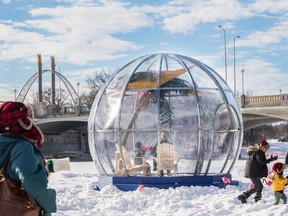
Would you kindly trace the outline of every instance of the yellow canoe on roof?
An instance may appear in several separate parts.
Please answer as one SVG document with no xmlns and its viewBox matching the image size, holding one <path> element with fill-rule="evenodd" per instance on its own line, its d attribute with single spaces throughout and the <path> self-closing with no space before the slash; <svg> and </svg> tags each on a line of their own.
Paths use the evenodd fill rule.
<svg viewBox="0 0 288 216">
<path fill-rule="evenodd" d="M 133 92 L 133 88 L 138 89 L 138 90 L 135 91 L 139 91 L 139 89 L 143 88 L 142 92 L 143 91 L 147 91 L 150 89 L 156 88 L 158 85 L 158 80 L 156 79 L 154 80 L 139 80 L 134 82 L 130 82 L 128 85 L 128 89 L 132 90 Z M 162 71 L 161 74 L 160 81 L 160 85 L 161 85 L 169 81 L 170 80 L 175 78 L 188 71 L 184 68 L 181 69 L 168 71 Z M 147 89 L 147 90 L 144 89 L 148 88 Z"/>
</svg>

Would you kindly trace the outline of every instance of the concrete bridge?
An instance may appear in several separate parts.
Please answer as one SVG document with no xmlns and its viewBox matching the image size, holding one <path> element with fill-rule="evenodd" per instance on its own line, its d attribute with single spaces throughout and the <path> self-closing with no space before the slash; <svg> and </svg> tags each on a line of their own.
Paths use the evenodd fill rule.
<svg viewBox="0 0 288 216">
<path fill-rule="evenodd" d="M 63 117 L 65 116 L 59 117 L 49 118 L 35 119 L 36 124 L 41 130 L 45 135 L 48 134 L 60 134 L 64 132 L 69 130 L 73 130 L 77 128 L 87 127 L 88 119 L 88 115 L 80 116 L 74 115 L 76 116 L 71 116 Z"/>
<path fill-rule="evenodd" d="M 241 108 L 241 112 L 243 117 L 244 130 L 248 130 L 252 128 L 267 124 L 269 124 L 284 121 L 288 121 L 288 106 L 277 106 L 275 107 L 257 107 Z"/>
<path fill-rule="evenodd" d="M 281 94 L 279 95 L 274 95 L 258 96 L 246 97 L 242 95 L 238 98 L 238 102 L 241 108 L 241 112 L 243 117 L 244 130 L 246 130 L 263 125 L 268 124 L 284 121 L 288 121 L 288 94 Z"/>
</svg>

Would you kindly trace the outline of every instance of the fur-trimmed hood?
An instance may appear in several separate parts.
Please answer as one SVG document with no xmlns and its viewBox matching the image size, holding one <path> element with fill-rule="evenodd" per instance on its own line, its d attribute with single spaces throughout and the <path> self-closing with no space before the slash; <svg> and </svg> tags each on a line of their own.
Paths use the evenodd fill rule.
<svg viewBox="0 0 288 216">
<path fill-rule="evenodd" d="M 247 153 L 249 156 L 253 154 L 255 152 L 259 150 L 257 147 L 253 146 L 248 146 L 247 149 Z"/>
</svg>

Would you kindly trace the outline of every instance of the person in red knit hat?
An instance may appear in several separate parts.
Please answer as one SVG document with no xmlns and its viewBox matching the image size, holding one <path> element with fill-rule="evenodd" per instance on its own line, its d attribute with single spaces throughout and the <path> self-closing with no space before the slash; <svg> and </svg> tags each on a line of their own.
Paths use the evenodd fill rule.
<svg viewBox="0 0 288 216">
<path fill-rule="evenodd" d="M 284 192 L 285 185 L 287 182 L 287 177 L 286 179 L 283 175 L 283 170 L 284 170 L 286 166 L 284 163 L 276 162 L 272 167 L 272 171 L 268 176 L 268 178 L 272 180 L 272 192 L 273 190 L 275 200 L 274 205 L 278 205 L 280 202 L 280 200 L 283 200 L 283 204 L 286 204 L 287 202 L 287 197 Z"/>
<path fill-rule="evenodd" d="M 22 103 L 18 102 L 4 102 L 4 103 L 0 105 L 1 109 L 0 128 L 0 133 L 5 133 L 16 134 L 24 138 L 33 144 L 40 148 L 41 148 L 44 140 L 44 137 L 42 133 L 39 128 L 35 125 L 33 120 L 34 116 L 33 110 L 32 110 L 31 106 L 27 106 Z"/>
<path fill-rule="evenodd" d="M 41 148 L 44 140 L 44 136 L 38 127 L 34 124 L 33 117 L 33 112 L 31 107 L 19 102 L 8 101 L 0 104 L 0 166 L 2 167 L 7 156 L 10 154 L 10 158 L 8 164 L 8 168 L 6 173 L 8 177 L 20 183 L 22 188 L 40 205 L 46 215 L 51 215 L 51 213 L 56 212 L 56 193 L 54 189 L 48 188 L 48 173 L 45 166 L 45 160 L 39 148 Z"/>
</svg>

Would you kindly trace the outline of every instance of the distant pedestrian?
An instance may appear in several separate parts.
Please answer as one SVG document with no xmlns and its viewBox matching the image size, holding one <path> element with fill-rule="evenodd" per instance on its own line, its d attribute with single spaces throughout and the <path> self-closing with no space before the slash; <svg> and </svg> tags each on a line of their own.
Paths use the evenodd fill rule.
<svg viewBox="0 0 288 216">
<path fill-rule="evenodd" d="M 238 198 L 243 204 L 247 202 L 247 198 L 251 196 L 252 194 L 256 193 L 255 198 L 254 196 L 255 202 L 257 202 L 262 199 L 262 195 L 263 185 L 260 178 L 267 177 L 268 173 L 268 169 L 267 164 L 273 161 L 278 159 L 278 156 L 273 157 L 273 155 L 271 155 L 270 159 L 266 159 L 266 158 L 265 154 L 270 147 L 269 143 L 267 141 L 263 140 L 264 141 L 261 141 L 257 144 L 258 148 L 253 146 L 248 146 L 247 151 L 248 156 L 249 156 L 246 161 L 245 173 L 245 177 L 250 178 L 251 181 L 254 186 L 240 195 L 239 194 Z"/>
<path fill-rule="evenodd" d="M 274 192 L 274 196 L 275 200 L 274 205 L 278 205 L 279 204 L 281 199 L 283 200 L 283 204 L 286 204 L 287 202 L 287 197 L 284 192 L 285 185 L 287 182 L 287 177 L 286 179 L 283 175 L 283 170 L 285 169 L 286 165 L 282 163 L 278 162 L 276 162 L 272 167 L 272 171 L 268 176 L 268 178 L 272 180 L 272 191 Z"/>
</svg>

